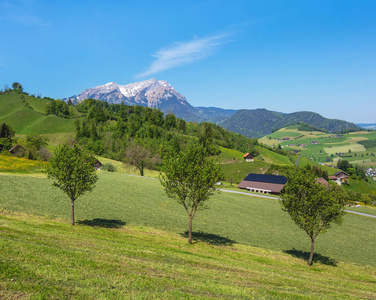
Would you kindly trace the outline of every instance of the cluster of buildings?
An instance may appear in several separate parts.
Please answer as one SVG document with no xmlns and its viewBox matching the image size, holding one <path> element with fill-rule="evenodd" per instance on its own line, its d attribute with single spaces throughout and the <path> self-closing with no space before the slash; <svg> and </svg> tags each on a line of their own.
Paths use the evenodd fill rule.
<svg viewBox="0 0 376 300">
<path fill-rule="evenodd" d="M 368 176 L 374 179 L 375 181 L 376 179 L 376 168 L 372 169 L 373 168 L 368 168 L 367 170 L 366 168 L 365 174 L 366 172 L 366 176 Z"/>
</svg>

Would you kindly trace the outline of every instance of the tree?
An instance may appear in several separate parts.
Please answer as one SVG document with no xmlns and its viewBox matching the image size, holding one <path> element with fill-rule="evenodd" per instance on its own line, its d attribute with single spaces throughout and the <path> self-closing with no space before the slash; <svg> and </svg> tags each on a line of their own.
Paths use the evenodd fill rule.
<svg viewBox="0 0 376 300">
<path fill-rule="evenodd" d="M 297 226 L 305 231 L 311 240 L 311 250 L 308 265 L 312 264 L 314 249 L 314 242 L 319 233 L 324 232 L 330 228 L 332 223 L 341 224 L 344 213 L 344 207 L 346 195 L 340 187 L 330 184 L 328 187 L 317 182 L 316 176 L 307 170 L 301 169 L 295 169 L 287 174 L 288 181 L 283 190 L 281 196 L 281 202 L 283 209 L 288 212 L 290 216 Z"/>
<path fill-rule="evenodd" d="M 20 92 L 23 92 L 23 88 L 21 84 L 17 82 L 14 82 L 12 85 L 13 90 Z"/>
<path fill-rule="evenodd" d="M 36 134 L 31 134 L 26 136 L 26 142 L 28 146 L 28 147 L 35 148 L 35 150 L 40 150 L 42 147 L 47 146 L 47 142 L 49 141 L 48 137 Z"/>
<path fill-rule="evenodd" d="M 192 244 L 192 222 L 195 215 L 199 208 L 204 208 L 207 201 L 216 191 L 215 185 L 220 179 L 222 175 L 221 165 L 216 161 L 207 157 L 204 147 L 196 143 L 190 143 L 187 148 L 179 153 L 175 153 L 166 158 L 164 162 L 163 169 L 165 173 L 159 175 L 160 181 L 166 192 L 167 196 L 174 199 L 185 208 L 189 219 L 189 227 L 188 242 Z"/>
<path fill-rule="evenodd" d="M 125 161 L 134 166 L 140 171 L 140 175 L 144 177 L 144 167 L 151 168 L 159 161 L 159 157 L 155 155 L 151 155 L 153 154 L 147 149 L 137 144 L 136 144 L 129 146 L 126 151 L 125 160 Z"/>
<path fill-rule="evenodd" d="M 12 146 L 13 142 L 13 139 L 15 135 L 15 131 L 13 130 L 11 126 L 7 125 L 6 123 L 2 123 L 0 127 L 0 144 L 2 144 L 3 145 L 5 149 L 9 150 Z"/>
<path fill-rule="evenodd" d="M 63 190 L 71 200 L 71 224 L 74 225 L 74 203 L 77 198 L 81 196 L 87 191 L 91 191 L 93 188 L 98 178 L 93 164 L 96 162 L 95 158 L 84 151 L 75 144 L 71 148 L 66 144 L 65 144 L 55 149 L 53 157 L 50 160 L 49 164 L 46 169 L 46 172 L 49 178 L 55 179 L 53 185 Z"/>
</svg>

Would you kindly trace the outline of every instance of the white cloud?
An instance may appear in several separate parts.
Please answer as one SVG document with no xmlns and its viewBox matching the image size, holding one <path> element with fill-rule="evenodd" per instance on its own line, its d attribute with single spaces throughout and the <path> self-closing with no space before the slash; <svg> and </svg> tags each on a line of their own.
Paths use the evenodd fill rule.
<svg viewBox="0 0 376 300">
<path fill-rule="evenodd" d="M 136 77 L 143 77 L 174 68 L 185 65 L 194 63 L 203 59 L 215 53 L 215 50 L 220 46 L 230 41 L 229 38 L 230 34 L 223 34 L 219 35 L 215 35 L 206 37 L 200 39 L 194 38 L 193 40 L 186 42 L 175 42 L 171 45 L 158 51 L 157 53 L 153 55 L 156 59 L 151 64 L 147 70 L 135 76 Z"/>
</svg>

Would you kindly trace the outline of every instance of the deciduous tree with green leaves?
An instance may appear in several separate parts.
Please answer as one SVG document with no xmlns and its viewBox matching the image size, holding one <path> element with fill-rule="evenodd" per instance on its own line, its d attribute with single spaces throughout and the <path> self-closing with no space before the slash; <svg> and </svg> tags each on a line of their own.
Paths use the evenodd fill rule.
<svg viewBox="0 0 376 300">
<path fill-rule="evenodd" d="M 65 192 L 71 200 L 71 224 L 74 225 L 74 204 L 75 200 L 86 192 L 92 190 L 98 178 L 95 169 L 94 165 L 96 161 L 94 157 L 84 151 L 75 144 L 70 148 L 66 143 L 56 149 L 46 169 L 46 172 L 49 178 L 56 179 L 52 184 Z"/>
<path fill-rule="evenodd" d="M 330 184 L 327 186 L 318 182 L 316 175 L 305 169 L 297 168 L 287 173 L 288 181 L 284 188 L 280 197 L 283 210 L 287 211 L 292 219 L 298 227 L 304 230 L 311 239 L 311 250 L 308 265 L 312 265 L 315 238 L 321 233 L 325 232 L 331 227 L 333 223 L 341 224 L 344 213 L 344 206 L 347 196 L 340 186 Z"/>
<path fill-rule="evenodd" d="M 168 197 L 175 199 L 180 204 L 184 207 L 188 215 L 189 221 L 188 242 L 192 244 L 192 222 L 199 208 L 206 208 L 205 204 L 209 199 L 217 190 L 215 186 L 222 176 L 221 166 L 218 161 L 208 157 L 203 146 L 196 143 L 190 143 L 187 148 L 177 153 L 172 153 L 164 161 L 163 169 L 164 173 L 159 175 L 160 182 L 163 186 Z"/>
</svg>

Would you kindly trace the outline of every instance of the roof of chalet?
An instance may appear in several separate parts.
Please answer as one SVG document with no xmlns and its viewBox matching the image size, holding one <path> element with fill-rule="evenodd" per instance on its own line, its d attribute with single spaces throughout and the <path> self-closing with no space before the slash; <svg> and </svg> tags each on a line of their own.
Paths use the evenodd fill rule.
<svg viewBox="0 0 376 300">
<path fill-rule="evenodd" d="M 250 156 L 252 157 L 254 156 L 249 153 L 245 153 L 247 154 L 243 155 L 244 159 L 245 158 Z"/>
<path fill-rule="evenodd" d="M 339 171 L 335 173 L 334 176 L 337 176 L 343 174 L 347 176 L 347 174 L 343 171 Z"/>
<path fill-rule="evenodd" d="M 277 175 L 273 175 L 259 174 L 249 173 L 244 179 L 244 181 L 254 181 L 268 183 L 282 184 L 286 184 L 287 180 L 287 178 L 283 176 Z"/>
<path fill-rule="evenodd" d="M 9 150 L 10 153 L 14 153 L 12 152 L 17 151 L 17 149 L 21 148 L 21 149 L 25 150 L 27 149 L 22 146 L 18 144 L 17 144 L 10 149 Z"/>
</svg>

